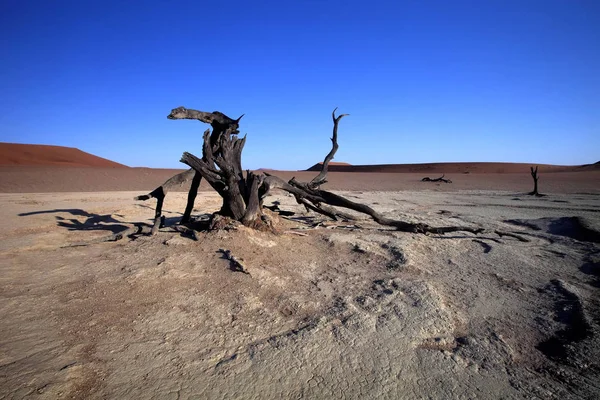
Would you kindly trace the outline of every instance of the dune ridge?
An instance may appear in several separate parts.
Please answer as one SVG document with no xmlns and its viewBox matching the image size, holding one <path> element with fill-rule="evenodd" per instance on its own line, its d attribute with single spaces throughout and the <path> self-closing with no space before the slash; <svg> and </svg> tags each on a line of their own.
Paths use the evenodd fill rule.
<svg viewBox="0 0 600 400">
<path fill-rule="evenodd" d="M 0 165 L 23 166 L 61 166 L 84 167 L 123 168 L 129 168 L 128 166 L 85 152 L 76 148 L 60 146 L 48 145 L 8 143 L 0 143 Z"/>
<path fill-rule="evenodd" d="M 329 171 L 336 172 L 367 172 L 390 173 L 486 173 L 502 174 L 503 173 L 521 173 L 528 172 L 531 166 L 539 166 L 540 173 L 559 172 L 572 172 L 600 170 L 600 161 L 594 164 L 590 164 L 575 166 L 567 166 L 546 164 L 528 163 L 490 162 L 452 162 L 430 163 L 404 164 L 384 164 L 362 165 L 352 165 L 347 163 L 333 162 L 329 166 Z M 322 161 L 310 167 L 305 171 L 321 171 Z"/>
</svg>

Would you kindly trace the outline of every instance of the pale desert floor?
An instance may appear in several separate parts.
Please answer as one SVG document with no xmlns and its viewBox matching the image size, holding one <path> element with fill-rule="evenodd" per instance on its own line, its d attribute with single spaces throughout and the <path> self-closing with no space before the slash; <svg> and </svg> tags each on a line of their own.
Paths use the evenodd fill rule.
<svg viewBox="0 0 600 400">
<path fill-rule="evenodd" d="M 167 226 L 156 235 L 79 247 L 63 247 L 123 230 L 135 223 L 150 223 L 155 203 L 132 201 L 135 192 L 0 194 L 0 398 L 157 399 L 343 399 L 600 398 L 600 194 L 587 188 L 575 193 L 535 198 L 511 191 L 473 190 L 444 191 L 439 187 L 421 191 L 343 192 L 350 198 L 368 203 L 387 216 L 439 226 L 447 224 L 486 228 L 484 234 L 419 235 L 395 232 L 366 220 L 334 223 L 304 212 L 290 197 L 278 192 L 265 202 L 281 201 L 281 209 L 297 212 L 289 219 L 279 218 L 281 235 L 239 229 L 201 234 L 197 242 L 171 229 L 185 206 L 186 193 L 170 193 L 165 203 Z M 212 192 L 199 193 L 195 216 L 217 210 L 220 199 Z M 247 273 L 233 271 L 221 248 L 243 260 Z M 527 243 L 510 236 L 498 236 L 493 230 L 519 234 Z"/>
</svg>

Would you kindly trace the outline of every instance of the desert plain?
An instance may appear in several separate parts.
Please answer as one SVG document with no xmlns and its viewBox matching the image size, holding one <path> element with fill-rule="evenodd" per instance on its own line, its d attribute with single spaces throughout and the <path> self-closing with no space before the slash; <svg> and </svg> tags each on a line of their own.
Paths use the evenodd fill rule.
<svg viewBox="0 0 600 400">
<path fill-rule="evenodd" d="M 540 170 L 540 197 L 526 195 L 533 187 L 528 171 L 506 173 L 495 168 L 450 173 L 432 168 L 410 172 L 330 172 L 326 188 L 369 205 L 388 217 L 438 226 L 455 225 L 484 228 L 485 232 L 426 235 L 398 232 L 357 213 L 354 221 L 333 221 L 306 211 L 284 192 L 273 192 L 264 205 L 277 205 L 284 215 L 268 211 L 280 233 L 259 232 L 243 227 L 201 233 L 194 239 L 173 229 L 186 205 L 186 188 L 168 194 L 164 205 L 165 225 L 156 236 L 138 234 L 112 242 L 92 243 L 94 239 L 152 223 L 154 202 L 133 201 L 133 197 L 151 190 L 177 171 L 127 168 L 11 165 L 0 167 L 0 322 L 0 398 L 153 399 L 493 399 L 591 399 L 600 397 L 600 172 L 596 167 L 558 172 Z M 220 198 L 203 183 L 193 215 L 200 220 L 220 207 Z M 316 172 L 278 172 L 282 178 L 310 179 Z M 452 184 L 421 182 L 421 177 L 445 174 Z M 244 267 L 237 269 L 223 253 L 228 250 Z"/>
</svg>

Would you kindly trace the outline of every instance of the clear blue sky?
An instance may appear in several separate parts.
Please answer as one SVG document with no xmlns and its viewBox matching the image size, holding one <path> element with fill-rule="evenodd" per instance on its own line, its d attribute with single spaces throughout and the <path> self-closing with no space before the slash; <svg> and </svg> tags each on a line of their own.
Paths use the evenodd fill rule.
<svg viewBox="0 0 600 400">
<path fill-rule="evenodd" d="M 573 164 L 592 163 L 600 160 L 600 1 L 594 0 L 285 1 L 219 1 L 1 0 L 0 5 L 0 141 L 70 146 L 132 166 L 184 168 L 178 161 L 183 150 L 201 155 L 201 134 L 208 126 L 199 122 L 166 120 L 171 109 L 180 106 L 207 111 L 219 110 L 234 118 L 245 112 L 241 131 L 248 134 L 243 163 L 245 168 L 303 169 L 322 159 L 330 147 L 332 108 L 351 115 L 340 122 L 339 150 L 334 160 L 355 164 L 463 161 L 492 161 Z"/>
</svg>

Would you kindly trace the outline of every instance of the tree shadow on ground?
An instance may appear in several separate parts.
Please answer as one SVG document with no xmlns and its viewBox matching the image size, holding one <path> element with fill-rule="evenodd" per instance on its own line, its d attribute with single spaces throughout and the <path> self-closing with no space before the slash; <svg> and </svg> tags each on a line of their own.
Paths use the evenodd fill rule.
<svg viewBox="0 0 600 400">
<path fill-rule="evenodd" d="M 104 215 L 91 213 L 81 209 L 52 209 L 50 210 L 44 210 L 21 213 L 17 215 L 21 217 L 42 214 L 55 214 L 66 213 L 70 214 L 74 217 L 82 217 L 86 219 L 82 222 L 79 218 L 67 218 L 57 215 L 55 216 L 58 226 L 66 228 L 71 231 L 108 231 L 116 234 L 131 228 L 123 222 L 117 219 L 111 214 Z M 113 215 L 123 218 L 125 216 L 118 214 Z"/>
<path fill-rule="evenodd" d="M 153 211 L 155 211 L 155 207 L 150 206 L 145 204 L 136 204 L 136 206 L 149 209 Z M 162 212 L 163 214 L 168 213 L 182 215 L 184 214 L 181 212 L 165 210 L 163 208 Z M 180 220 L 180 217 L 179 218 Z"/>
</svg>

